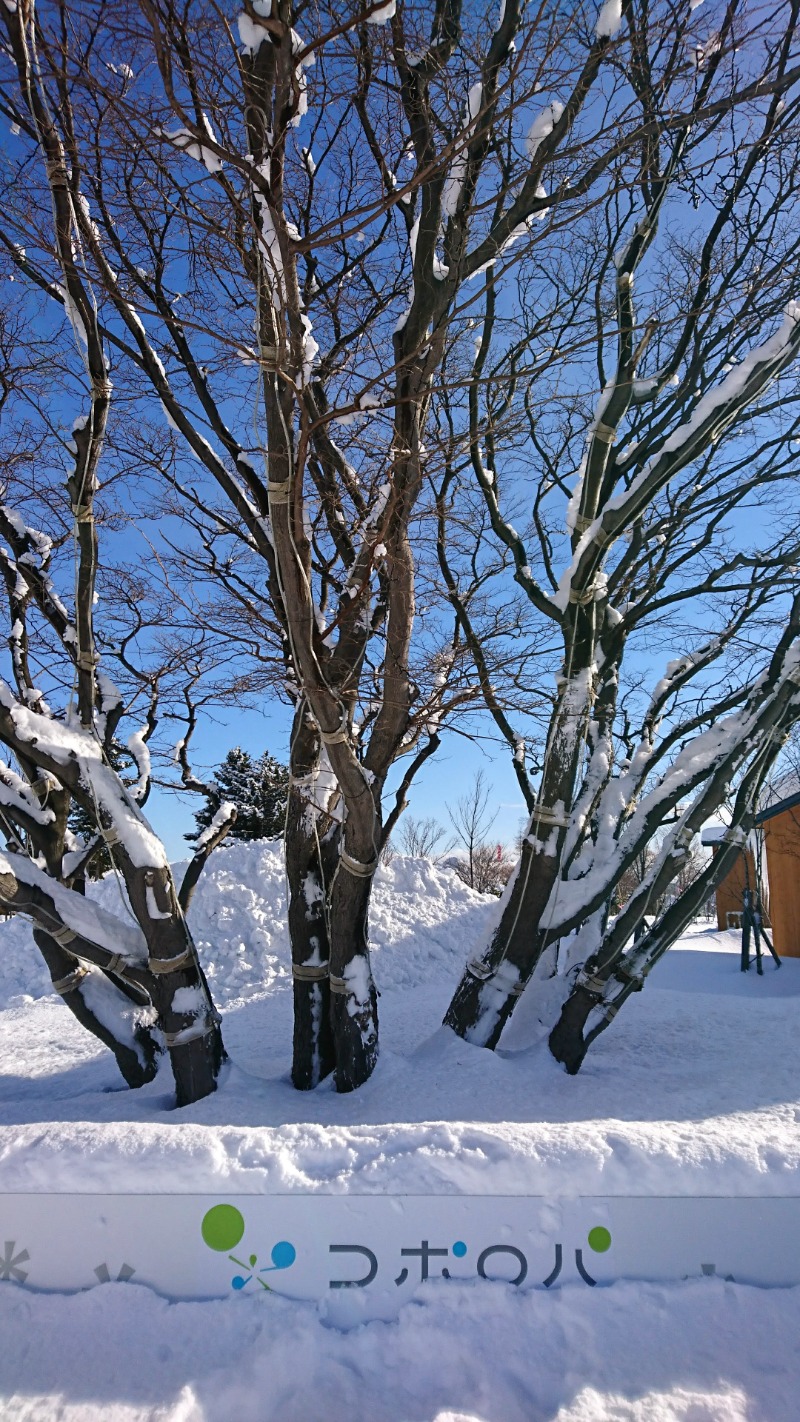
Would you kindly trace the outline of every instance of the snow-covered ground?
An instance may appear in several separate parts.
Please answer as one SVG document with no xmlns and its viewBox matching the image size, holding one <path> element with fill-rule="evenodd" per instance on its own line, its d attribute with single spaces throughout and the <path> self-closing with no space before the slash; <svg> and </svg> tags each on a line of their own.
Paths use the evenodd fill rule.
<svg viewBox="0 0 800 1422">
<path fill-rule="evenodd" d="M 800 1194 L 800 1096 L 796 1068 L 800 960 L 744 977 L 739 972 L 736 937 L 698 926 L 685 936 L 591 1052 L 579 1077 L 567 1078 L 550 1058 L 533 999 L 523 998 L 499 1053 L 471 1048 L 438 1027 L 463 961 L 488 933 L 497 907 L 423 861 L 397 860 L 380 871 L 371 923 L 384 1048 L 372 1082 L 353 1096 L 337 1097 L 328 1084 L 302 1096 L 287 1083 L 291 998 L 284 927 L 285 890 L 279 853 L 263 843 L 219 850 L 212 860 L 192 908 L 192 925 L 220 1008 L 232 1063 L 216 1096 L 179 1114 L 169 1111 L 169 1074 L 138 1093 L 121 1090 L 113 1060 L 82 1031 L 50 990 L 25 926 L 17 920 L 0 925 L 0 1191 L 288 1191 L 531 1194 Z M 566 1285 L 559 1295 L 521 1294 L 502 1284 L 426 1286 L 395 1323 L 371 1323 L 344 1335 L 326 1325 L 314 1306 L 272 1299 L 268 1317 L 247 1300 L 170 1304 L 136 1284 L 109 1284 L 75 1297 L 28 1294 L 0 1285 L 0 1416 L 11 1419 L 253 1419 L 394 1422 L 596 1422 L 625 1418 L 645 1422 L 797 1422 L 800 1290 L 757 1290 L 709 1279 L 673 1286 L 619 1284 L 595 1292 Z M 111 906 L 118 891 L 112 878 L 98 892 Z"/>
</svg>

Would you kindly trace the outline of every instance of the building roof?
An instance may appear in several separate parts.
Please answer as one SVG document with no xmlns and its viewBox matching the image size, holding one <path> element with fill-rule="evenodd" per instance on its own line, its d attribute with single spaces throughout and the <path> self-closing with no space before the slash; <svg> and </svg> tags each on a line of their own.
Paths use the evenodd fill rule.
<svg viewBox="0 0 800 1422">
<path fill-rule="evenodd" d="M 777 801 L 758 813 L 755 817 L 755 823 L 759 825 L 786 811 L 800 807 L 800 791 L 799 791 L 783 799 Z"/>
<path fill-rule="evenodd" d="M 701 832 L 701 844 L 705 847 L 731 842 L 732 837 L 735 842 L 744 844 L 746 836 L 741 829 L 733 830 L 728 826 L 721 824 L 712 824 L 704 827 Z"/>
</svg>

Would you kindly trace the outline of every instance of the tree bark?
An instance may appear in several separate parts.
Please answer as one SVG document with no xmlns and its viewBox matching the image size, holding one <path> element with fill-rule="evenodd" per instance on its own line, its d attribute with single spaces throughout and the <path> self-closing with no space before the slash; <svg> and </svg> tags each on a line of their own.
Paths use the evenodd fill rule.
<svg viewBox="0 0 800 1422">
<path fill-rule="evenodd" d="M 331 959 L 331 1017 L 336 1052 L 335 1083 L 337 1092 L 350 1092 L 366 1082 L 374 1069 L 378 1055 L 378 1028 L 377 993 L 371 971 L 368 941 L 368 912 L 373 880 L 372 874 L 353 873 L 347 866 L 349 856 L 344 856 L 340 861 L 331 894 L 330 913 Z"/>
<path fill-rule="evenodd" d="M 137 1024 L 132 1029 L 134 1045 L 115 1033 L 107 1021 L 101 1022 L 85 999 L 85 972 L 76 958 L 60 945 L 42 928 L 34 927 L 33 936 L 48 968 L 56 991 L 81 1025 L 111 1050 L 123 1078 L 129 1087 L 137 1088 L 153 1080 L 157 1072 L 161 1049 L 148 1026 Z M 113 983 L 120 1000 L 120 1006 L 131 999 Z"/>
<path fill-rule="evenodd" d="M 220 1018 L 214 1007 L 187 922 L 179 906 L 169 868 L 137 869 L 128 862 L 125 877 L 132 906 L 147 940 L 151 979 L 150 994 L 169 1054 L 176 1087 L 176 1103 L 179 1107 L 193 1103 L 214 1092 L 221 1067 L 226 1058 L 220 1027 Z M 175 1008 L 176 992 L 188 988 L 194 999 L 189 1006 Z"/>
<path fill-rule="evenodd" d="M 482 959 L 469 964 L 460 981 L 443 1022 L 470 1042 L 492 1049 L 496 1046 L 524 986 L 534 971 L 542 951 L 543 939 L 539 931 L 539 924 L 554 884 L 558 860 L 541 854 L 526 840 L 523 846 L 520 863 L 509 897 L 487 952 Z"/>
</svg>

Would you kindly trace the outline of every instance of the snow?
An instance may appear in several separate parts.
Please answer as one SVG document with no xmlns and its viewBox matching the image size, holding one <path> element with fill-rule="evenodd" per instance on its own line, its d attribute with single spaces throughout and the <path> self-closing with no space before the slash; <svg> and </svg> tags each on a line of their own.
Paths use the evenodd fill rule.
<svg viewBox="0 0 800 1422">
<path fill-rule="evenodd" d="M 384 1045 L 375 1075 L 360 1092 L 338 1097 L 326 1081 L 314 1092 L 296 1093 L 287 1080 L 292 993 L 285 925 L 286 877 L 278 843 L 236 843 L 215 851 L 197 888 L 189 922 L 218 1007 L 231 1060 L 216 1095 L 178 1113 L 169 1110 L 169 1069 L 140 1091 L 123 1091 L 112 1059 L 54 996 L 26 925 L 18 918 L 0 925 L 0 1191 L 232 1192 L 365 1194 L 800 1195 L 800 1099 L 795 1066 L 800 960 L 766 967 L 763 978 L 739 973 L 737 936 L 695 924 L 592 1049 L 578 1078 L 567 1077 L 550 1057 L 544 1036 L 563 991 L 563 979 L 545 979 L 525 994 L 495 1054 L 464 1043 L 438 1024 L 466 959 L 484 951 L 501 906 L 471 891 L 446 869 L 398 856 L 377 872 L 369 923 Z M 566 1283 L 559 1293 L 519 1292 L 504 1284 L 425 1284 L 395 1322 L 372 1322 L 342 1334 L 319 1307 L 268 1296 L 268 1317 L 248 1299 L 171 1304 L 142 1286 L 112 1283 L 71 1297 L 0 1288 L 0 1408 L 3 1418 L 69 1422 L 210 1422 L 230 1418 L 278 1422 L 325 1417 L 332 1422 L 680 1422 L 792 1422 L 796 1415 L 800 1289 L 761 1290 L 710 1278 L 673 1285 L 627 1282 L 593 1290 Z M 114 877 L 88 888 L 106 910 L 121 912 Z"/>
<path fill-rule="evenodd" d="M 382 25 L 388 22 L 396 13 L 396 0 L 386 0 L 386 2 L 375 9 L 367 17 L 366 24 L 378 25 Z"/>
<path fill-rule="evenodd" d="M 228 822 L 232 820 L 237 808 L 233 801 L 223 800 L 220 804 L 207 828 L 198 835 L 195 842 L 198 850 L 204 848 Z M 179 755 L 182 746 L 182 742 L 176 748 Z"/>
<path fill-rule="evenodd" d="M 595 34 L 597 38 L 615 38 L 620 29 L 622 22 L 622 0 L 605 0 L 598 17 Z"/>
<path fill-rule="evenodd" d="M 198 142 L 194 134 L 186 128 L 179 128 L 173 131 L 157 130 L 158 134 L 180 151 L 204 165 L 209 173 L 214 174 L 222 171 L 223 166 L 222 161 L 213 150 Z M 213 143 L 218 141 L 207 115 L 203 112 L 201 117 L 202 127 Z M 265 35 L 266 31 L 261 30 L 260 34 Z"/>
<path fill-rule="evenodd" d="M 91 733 L 72 722 L 62 722 L 21 705 L 16 699 L 7 683 L 0 679 L 0 704 L 9 712 L 14 724 L 15 733 L 21 740 L 38 746 L 40 751 L 58 764 L 66 765 L 77 759 L 83 783 L 90 789 L 97 804 L 109 817 L 133 864 L 141 868 L 151 867 L 162 868 L 166 863 L 163 847 L 136 803 L 121 786 L 116 773 L 104 763 L 102 746 Z"/>
<path fill-rule="evenodd" d="M 482 81 L 472 85 L 468 93 L 461 131 L 458 136 L 456 152 L 443 188 L 442 203 L 442 213 L 445 218 L 452 218 L 456 212 L 467 169 L 467 147 L 473 133 L 476 120 L 481 111 L 483 90 Z"/>
<path fill-rule="evenodd" d="M 245 11 L 237 15 L 237 24 L 239 36 L 245 53 L 255 54 L 263 43 L 268 37 L 268 31 L 265 26 L 259 24 L 249 17 Z M 264 19 L 270 18 L 272 7 L 272 0 L 253 0 L 252 6 L 254 13 Z"/>
<path fill-rule="evenodd" d="M 346 1334 L 327 1326 L 314 1307 L 268 1296 L 266 1311 L 259 1297 L 171 1305 L 135 1282 L 109 1283 L 69 1298 L 44 1294 L 23 1296 L 11 1286 L 0 1287 L 0 1392 L 8 1422 L 231 1422 L 452 1422 L 793 1422 L 797 1415 L 797 1334 L 800 1327 L 800 1290 L 762 1291 L 708 1279 L 679 1285 L 619 1284 L 607 1289 L 564 1288 L 557 1297 L 537 1291 L 521 1294 L 505 1284 L 426 1284 L 395 1323 L 369 1323 Z"/>
<path fill-rule="evenodd" d="M 554 101 L 543 109 L 532 124 L 527 136 L 527 147 L 529 159 L 533 160 L 542 142 L 553 130 L 563 113 L 564 107 L 560 102 Z"/>
<path fill-rule="evenodd" d="M 130 963 L 142 963 L 147 957 L 146 943 L 139 927 L 132 919 L 125 921 L 90 899 L 57 883 L 23 853 L 9 854 L 0 853 L 0 880 L 8 875 L 20 883 L 41 889 L 51 900 L 63 924 L 78 935 L 112 953 L 121 952 Z M 21 921 L 15 915 L 15 927 Z"/>
<path fill-rule="evenodd" d="M 381 996 L 382 1053 L 374 1079 L 352 1096 L 337 1097 L 328 1081 L 313 1093 L 297 1094 L 287 1083 L 292 995 L 285 922 L 287 888 L 278 844 L 237 842 L 214 853 L 198 886 L 188 919 L 218 1008 L 232 1064 L 217 1095 L 176 1115 L 165 1111 L 170 1071 L 139 1092 L 118 1091 L 114 1061 L 77 1025 L 54 995 L 23 921 L 0 924 L 0 1050 L 8 1073 L 0 1089 L 0 1189 L 125 1189 L 380 1192 L 397 1190 L 494 1193 L 800 1193 L 800 1105 L 794 1067 L 800 964 L 790 960 L 761 979 L 739 974 L 737 936 L 697 927 L 655 969 L 644 992 L 629 1004 L 591 1052 L 579 1077 L 569 1079 L 551 1059 L 543 1038 L 564 984 L 554 978 L 525 993 L 496 1054 L 467 1044 L 438 1026 L 465 961 L 483 952 L 500 909 L 498 901 L 472 893 L 451 871 L 399 856 L 378 870 L 370 919 L 374 977 Z M 107 909 L 121 913 L 116 881 L 89 886 Z"/>
<path fill-rule="evenodd" d="M 127 747 L 135 762 L 138 773 L 138 779 L 136 785 L 131 788 L 131 794 L 134 800 L 140 799 L 144 794 L 149 784 L 151 773 L 151 760 L 149 748 L 147 742 L 148 727 L 144 726 L 128 738 Z"/>
</svg>

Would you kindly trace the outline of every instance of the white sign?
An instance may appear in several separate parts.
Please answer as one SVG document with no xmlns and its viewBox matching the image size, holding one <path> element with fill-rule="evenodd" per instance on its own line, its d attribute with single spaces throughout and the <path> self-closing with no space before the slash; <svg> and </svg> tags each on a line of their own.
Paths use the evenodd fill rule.
<svg viewBox="0 0 800 1422">
<path fill-rule="evenodd" d="M 766 1286 L 800 1284 L 800 1198 L 585 1197 L 567 1201 L 540 1197 L 340 1195 L 196 1195 L 0 1194 L 0 1281 L 27 1289 L 75 1291 L 113 1280 L 143 1282 L 172 1300 L 259 1294 L 267 1307 L 271 1293 L 324 1303 L 329 1320 L 343 1326 L 371 1318 L 391 1318 L 414 1291 L 431 1280 L 503 1280 L 522 1289 L 556 1290 L 564 1283 L 593 1288 L 620 1279 L 672 1280 L 709 1275 Z"/>
</svg>

